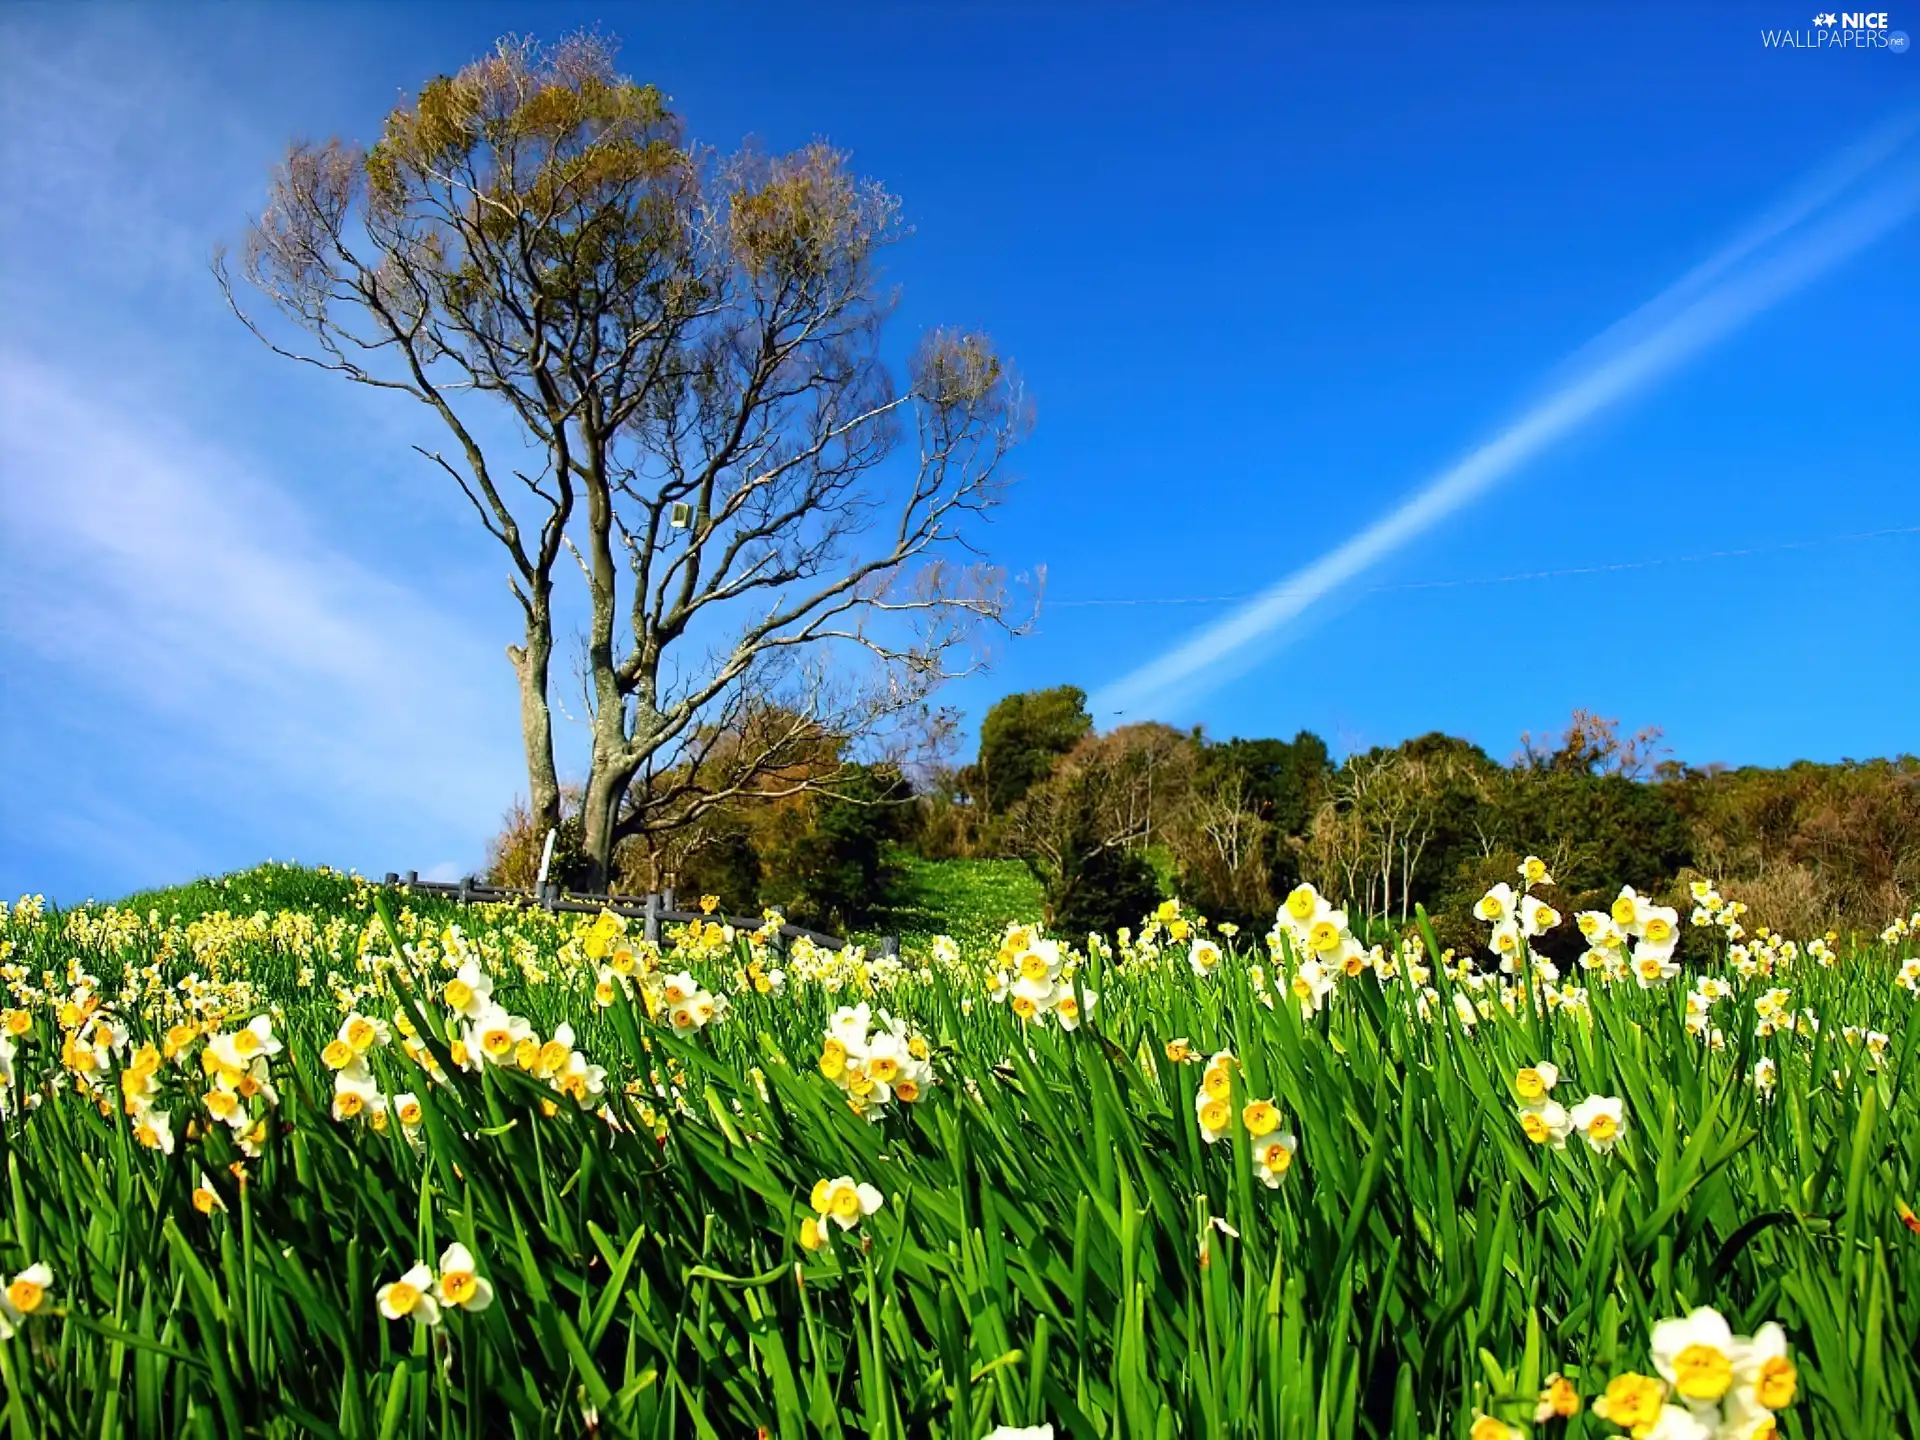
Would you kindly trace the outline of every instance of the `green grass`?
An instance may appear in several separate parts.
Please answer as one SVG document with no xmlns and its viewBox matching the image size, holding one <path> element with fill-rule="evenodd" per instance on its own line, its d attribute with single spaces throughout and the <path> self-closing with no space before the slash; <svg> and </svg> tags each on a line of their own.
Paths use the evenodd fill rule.
<svg viewBox="0 0 1920 1440">
<path fill-rule="evenodd" d="M 732 999 L 730 1015 L 683 1037 L 627 1001 L 595 1006 L 587 918 L 461 911 L 503 1003 L 546 1039 L 565 1021 L 584 1055 L 609 1069 L 603 1117 L 513 1064 L 456 1068 L 440 906 L 395 916 L 408 964 L 354 882 L 270 869 L 174 892 L 183 921 L 150 928 L 121 916 L 14 918 L 0 933 L 27 1018 L 0 1131 L 0 1280 L 44 1260 L 55 1274 L 44 1304 L 0 1344 L 0 1433 L 37 1436 L 699 1436 L 980 1437 L 996 1426 L 1052 1423 L 1062 1437 L 1464 1437 L 1481 1409 L 1547 1437 L 1618 1434 L 1591 1413 L 1531 1428 L 1532 1403 L 1548 1373 L 1567 1374 L 1588 1401 L 1622 1370 L 1648 1371 L 1653 1323 L 1711 1303 L 1743 1334 L 1778 1320 L 1800 1366 L 1799 1397 L 1779 1418 L 1788 1438 L 1920 1434 L 1920 1243 L 1898 1208 L 1920 1195 L 1915 997 L 1893 983 L 1896 953 L 1869 945 L 1829 970 L 1800 959 L 1718 1003 L 1723 1049 L 1687 1032 L 1680 987 L 1592 986 L 1589 1013 L 1495 1006 L 1466 1031 L 1440 971 L 1429 1017 L 1404 979 L 1348 978 L 1317 1016 L 1257 998 L 1274 960 L 1243 951 L 1201 979 L 1180 946 L 1081 965 L 1074 983 L 1101 996 L 1087 1025 L 1021 1024 L 981 986 L 986 949 L 870 997 L 927 1036 L 937 1084 L 874 1124 L 855 1115 L 817 1065 L 831 1012 L 857 996 L 845 969 L 788 959 L 783 994 L 742 983 L 743 950 L 690 941 L 661 959 Z M 152 1080 L 180 1138 L 171 1156 L 141 1146 L 121 1106 L 98 1104 L 62 1057 L 62 1002 L 88 972 L 133 1032 L 100 1094 L 166 1026 L 186 975 L 277 1010 L 276 1092 L 255 1156 L 207 1112 L 198 1043 Z M 449 1078 L 437 1084 L 395 1044 L 367 1052 L 379 1091 L 420 1097 L 420 1142 L 331 1114 L 337 1083 L 321 1054 L 344 1017 L 327 974 L 362 987 L 363 1010 L 408 1016 Z M 1173 1039 L 1235 1054 L 1231 1107 L 1271 1097 L 1300 1148 L 1277 1189 L 1260 1183 L 1242 1123 L 1209 1145 L 1195 1117 L 1201 1067 L 1169 1058 Z M 1531 1145 L 1518 1123 L 1512 1077 L 1542 1059 L 1560 1067 L 1560 1096 L 1620 1095 L 1629 1127 L 1612 1153 Z M 377 1289 L 458 1239 L 472 1249 L 498 1300 L 431 1329 L 379 1314 Z M 925 929 L 993 940 L 1024 882 L 1006 867 L 976 864 L 919 871 Z M 820 1255 L 799 1245 L 814 1183 L 844 1175 L 878 1186 L 885 1203 Z M 1760 1035 L 1752 1002 L 1771 983 L 1821 1027 Z M 1883 1059 L 1844 1035 L 1849 1024 L 1888 1032 Z M 1750 1077 L 1762 1056 L 1779 1066 L 1770 1097 Z M 208 1181 L 221 1204 L 204 1214 L 192 1197 Z"/>
<path fill-rule="evenodd" d="M 1032 921 L 1041 914 L 1042 888 L 1023 862 L 1016 860 L 927 860 L 903 849 L 892 854 L 901 874 L 897 897 L 885 923 L 893 927 L 906 949 L 921 948 L 936 935 L 947 934 L 968 950 L 995 945 L 1009 923 Z"/>
</svg>

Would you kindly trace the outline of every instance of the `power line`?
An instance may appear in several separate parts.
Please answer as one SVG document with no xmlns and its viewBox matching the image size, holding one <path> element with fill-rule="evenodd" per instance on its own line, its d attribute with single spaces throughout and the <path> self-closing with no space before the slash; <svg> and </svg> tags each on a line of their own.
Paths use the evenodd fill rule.
<svg viewBox="0 0 1920 1440">
<path fill-rule="evenodd" d="M 1488 576 L 1378 584 L 1361 588 L 1366 594 L 1504 584 L 1629 571 L 1723 559 L 1750 557 L 1888 537 L 1920 534 L 1920 524 L 1773 544 L 1650 559 Z M 1074 608 L 1226 604 L 1288 593 L 1285 589 L 1250 591 L 1214 596 L 1071 599 L 1047 601 L 1049 607 Z"/>
</svg>

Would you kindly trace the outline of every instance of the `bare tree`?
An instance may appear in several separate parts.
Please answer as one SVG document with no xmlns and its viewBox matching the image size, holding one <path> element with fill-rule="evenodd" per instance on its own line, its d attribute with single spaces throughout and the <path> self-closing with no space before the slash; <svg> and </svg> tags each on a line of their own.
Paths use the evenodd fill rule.
<svg viewBox="0 0 1920 1440">
<path fill-rule="evenodd" d="M 864 734 L 922 708 L 936 685 L 971 666 L 981 628 L 1007 625 L 1006 585 L 969 544 L 970 525 L 999 498 L 1004 459 L 1029 419 L 1018 385 L 983 336 L 937 331 L 924 337 L 899 386 L 879 355 L 889 301 L 878 282 L 877 258 L 901 233 L 897 201 L 821 143 L 785 156 L 718 156 L 689 146 L 659 91 L 619 76 L 606 40 L 577 35 L 548 50 L 515 39 L 395 108 L 375 146 L 294 144 L 245 238 L 240 271 L 312 345 L 283 342 L 239 305 L 224 255 L 214 268 L 235 311 L 276 352 L 425 405 L 452 439 L 452 452 L 416 447 L 466 495 L 486 532 L 505 549 L 525 627 L 509 654 L 517 673 L 534 824 L 557 824 L 560 801 L 549 703 L 561 551 L 576 561 L 587 595 L 583 671 L 591 745 L 581 813 L 593 880 L 604 882 L 621 829 L 644 830 L 648 806 L 628 803 L 629 788 L 649 765 L 718 728 L 748 691 L 835 733 Z M 515 432 L 510 443 L 488 441 L 502 412 Z"/>
<path fill-rule="evenodd" d="M 1174 824 L 1191 798 L 1196 746 L 1191 738 L 1167 726 L 1148 722 L 1118 728 L 1106 735 L 1088 736 L 1057 762 L 1050 776 L 1030 789 L 1005 816 L 1005 839 L 1047 886 L 1050 912 L 1063 908 L 1079 877 L 1093 861 L 1108 852 L 1147 845 L 1157 832 Z"/>
<path fill-rule="evenodd" d="M 1403 923 L 1410 914 L 1416 871 L 1432 840 L 1457 765 L 1446 757 L 1422 758 L 1398 749 L 1351 757 L 1336 773 L 1328 796 L 1314 816 L 1304 852 L 1313 873 L 1322 885 L 1371 913 L 1385 915 L 1397 908 Z"/>
<path fill-rule="evenodd" d="M 1224 767 L 1195 784 L 1190 802 L 1178 812 L 1171 827 L 1163 827 L 1188 883 L 1196 884 L 1217 903 L 1227 904 L 1239 912 L 1256 915 L 1271 911 L 1275 904 L 1269 869 L 1274 824 L 1260 813 L 1244 769 Z"/>
</svg>

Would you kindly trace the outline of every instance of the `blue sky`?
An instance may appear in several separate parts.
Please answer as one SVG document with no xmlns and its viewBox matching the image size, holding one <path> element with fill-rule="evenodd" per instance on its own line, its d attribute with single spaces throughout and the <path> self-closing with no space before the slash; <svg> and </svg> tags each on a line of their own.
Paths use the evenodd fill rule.
<svg viewBox="0 0 1920 1440">
<path fill-rule="evenodd" d="M 1798 4 L 1223 7 L 213 6 L 8 5 L 0 25 L 0 733 L 11 772 L 0 792 L 0 889 L 76 900 L 274 858 L 453 873 L 470 868 L 522 778 L 506 646 L 516 620 L 492 546 L 410 446 L 426 418 L 265 354 L 223 310 L 206 258 L 259 204 L 268 167 L 294 135 L 371 137 L 397 93 L 476 55 L 499 33 L 597 24 L 622 38 L 628 72 L 662 85 L 702 141 L 787 148 L 824 135 L 902 196 L 915 236 L 890 257 L 903 338 L 939 322 L 986 328 L 1026 375 L 1039 421 L 988 543 L 1002 564 L 1049 571 L 1041 624 L 948 697 L 975 717 L 1006 690 L 1070 681 L 1102 695 L 1233 606 L 1139 603 L 1256 593 L 1342 545 L 1556 390 L 1586 344 L 1715 253 L 1840 152 L 1920 106 L 1920 54 L 1765 50 L 1760 29 L 1808 25 Z M 1765 764 L 1911 751 L 1920 704 L 1920 534 L 1831 540 L 1920 523 L 1920 226 L 1909 220 L 1808 276 L 1728 334 L 1567 434 L 1202 684 L 1154 695 L 1152 713 L 1223 736 L 1320 731 L 1339 751 L 1446 728 L 1502 753 L 1581 706 L 1664 729 L 1682 759 Z M 1915 164 L 1912 142 L 1880 171 Z"/>
</svg>

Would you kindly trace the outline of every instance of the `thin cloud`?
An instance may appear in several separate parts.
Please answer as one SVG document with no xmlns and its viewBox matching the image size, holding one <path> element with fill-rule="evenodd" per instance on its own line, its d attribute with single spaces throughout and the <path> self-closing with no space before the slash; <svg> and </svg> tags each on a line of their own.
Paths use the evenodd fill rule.
<svg viewBox="0 0 1920 1440">
<path fill-rule="evenodd" d="M 1920 172 L 1909 169 L 1824 221 L 1807 223 L 1897 150 L 1915 131 L 1904 121 L 1852 149 L 1664 292 L 1582 348 L 1569 375 L 1504 430 L 1430 481 L 1396 509 L 1241 607 L 1099 692 L 1090 703 L 1095 713 L 1172 713 L 1245 669 L 1263 641 L 1270 650 L 1280 629 L 1388 556 L 1507 479 L 1547 447 L 1675 368 L 1780 300 L 1873 243 L 1920 209 Z"/>
<path fill-rule="evenodd" d="M 161 726 L 191 747 L 161 760 L 158 781 L 226 782 L 236 813 L 277 791 L 311 814 L 330 816 L 364 859 L 383 823 L 400 835 L 466 839 L 476 847 L 521 779 L 512 729 L 512 680 L 495 639 L 316 539 L 299 506 L 243 460 L 120 397 L 108 402 L 63 370 L 0 351 L 0 559 L 8 574 L 0 626 L 34 664 L 106 690 L 118 712 L 115 733 L 136 746 Z"/>
</svg>

